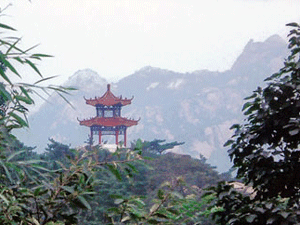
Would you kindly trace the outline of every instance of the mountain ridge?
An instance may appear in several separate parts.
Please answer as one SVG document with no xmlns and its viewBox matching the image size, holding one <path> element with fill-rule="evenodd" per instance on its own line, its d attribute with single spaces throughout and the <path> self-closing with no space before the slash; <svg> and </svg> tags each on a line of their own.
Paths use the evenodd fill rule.
<svg viewBox="0 0 300 225">
<path fill-rule="evenodd" d="M 166 69 L 161 69 L 157 67 L 146 66 L 123 78 L 116 82 L 111 84 L 111 90 L 117 96 L 129 97 L 134 96 L 132 104 L 121 109 L 123 116 L 137 119 L 141 117 L 139 124 L 128 129 L 128 140 L 132 141 L 141 138 L 150 141 L 154 139 L 165 139 L 169 141 L 185 142 L 185 145 L 176 147 L 173 152 L 188 154 L 198 158 L 200 154 L 208 158 L 208 162 L 218 167 L 218 171 L 225 171 L 231 166 L 223 145 L 231 134 L 229 127 L 234 123 L 241 123 L 243 117 L 241 111 L 244 97 L 249 96 L 254 89 L 261 84 L 265 78 L 275 72 L 282 62 L 287 53 L 286 44 L 276 36 L 272 36 L 263 42 L 257 42 L 249 41 L 241 54 L 230 69 L 222 72 L 205 70 L 197 70 L 193 72 L 181 73 Z M 67 144 L 82 145 L 89 135 L 89 128 L 79 126 L 77 118 L 83 119 L 95 116 L 95 108 L 85 104 L 84 97 L 88 98 L 103 95 L 106 90 L 107 80 L 92 70 L 86 69 L 77 71 L 74 75 L 70 77 L 64 85 L 77 85 L 78 91 L 70 96 L 69 100 L 76 109 L 75 111 L 57 96 L 53 96 L 51 101 L 56 103 L 52 106 L 46 103 L 29 120 L 32 130 L 20 139 L 26 144 L 33 145 L 37 144 L 40 151 L 50 137 Z"/>
</svg>

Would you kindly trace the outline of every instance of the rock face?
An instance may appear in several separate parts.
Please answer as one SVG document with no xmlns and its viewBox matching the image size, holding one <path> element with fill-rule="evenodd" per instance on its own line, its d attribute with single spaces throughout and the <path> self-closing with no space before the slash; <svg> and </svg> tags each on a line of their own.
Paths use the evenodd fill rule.
<svg viewBox="0 0 300 225">
<path fill-rule="evenodd" d="M 138 125 L 128 129 L 128 142 L 141 138 L 146 140 L 161 139 L 168 141 L 174 141 L 185 142 L 185 144 L 176 148 L 172 151 L 197 157 L 201 154 L 208 158 L 210 163 L 216 166 L 219 171 L 225 171 L 231 166 L 223 145 L 230 136 L 229 127 L 234 123 L 242 122 L 242 115 L 241 110 L 244 97 L 249 96 L 256 87 L 262 84 L 263 80 L 282 67 L 284 58 L 287 54 L 286 44 L 279 36 L 273 35 L 264 42 L 249 42 L 230 70 L 223 72 L 214 72 L 206 70 L 202 70 L 189 73 L 178 73 L 173 71 L 147 66 L 113 84 L 111 90 L 117 96 L 129 97 L 134 96 L 132 104 L 122 108 L 122 115 L 129 118 L 141 119 Z M 30 145 L 38 145 L 40 151 L 45 147 L 48 138 L 52 137 L 57 140 L 73 146 L 82 145 L 88 138 L 89 128 L 79 126 L 77 118 L 83 119 L 95 116 L 95 108 L 85 104 L 83 96 L 88 98 L 102 95 L 106 90 L 107 81 L 92 70 L 87 69 L 78 71 L 66 82 L 65 86 L 74 86 L 79 89 L 68 98 L 75 108 L 73 109 L 57 96 L 53 96 L 48 100 L 52 104 L 46 103 L 33 115 L 29 119 L 31 130 L 25 134 L 20 134 L 21 140 Z"/>
</svg>

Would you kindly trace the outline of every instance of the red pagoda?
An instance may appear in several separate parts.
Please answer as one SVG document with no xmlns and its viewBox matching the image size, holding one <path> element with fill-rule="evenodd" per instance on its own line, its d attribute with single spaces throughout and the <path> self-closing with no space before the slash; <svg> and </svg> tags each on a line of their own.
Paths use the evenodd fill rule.
<svg viewBox="0 0 300 225">
<path fill-rule="evenodd" d="M 131 104 L 131 100 L 134 98 L 129 99 L 120 97 L 116 97 L 110 90 L 110 84 L 108 84 L 106 93 L 101 97 L 96 97 L 93 99 L 85 99 L 87 104 L 91 105 L 96 107 L 96 117 L 79 121 L 81 126 L 82 125 L 90 127 L 90 138 L 92 142 L 94 134 L 99 136 L 99 144 L 101 144 L 101 139 L 102 135 L 114 135 L 116 144 L 117 146 L 119 142 L 119 135 L 124 135 L 124 145 L 126 148 L 126 131 L 128 127 L 133 126 L 138 124 L 138 120 L 134 120 L 121 117 L 121 107 Z"/>
</svg>

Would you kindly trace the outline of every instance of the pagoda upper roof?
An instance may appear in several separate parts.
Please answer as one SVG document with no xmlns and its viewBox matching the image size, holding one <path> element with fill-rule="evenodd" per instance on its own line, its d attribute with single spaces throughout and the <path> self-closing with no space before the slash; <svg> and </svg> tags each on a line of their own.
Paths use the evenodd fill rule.
<svg viewBox="0 0 300 225">
<path fill-rule="evenodd" d="M 94 117 L 94 118 L 82 120 L 81 122 L 79 119 L 80 125 L 89 126 L 87 127 L 96 126 L 104 126 L 108 127 L 123 126 L 129 127 L 138 124 L 138 120 L 129 119 L 121 117 Z"/>
<path fill-rule="evenodd" d="M 87 104 L 94 106 L 99 105 L 110 106 L 119 105 L 123 106 L 131 104 L 131 100 L 134 98 L 128 99 L 127 98 L 123 99 L 122 96 L 118 97 L 115 96 L 110 90 L 110 84 L 107 85 L 107 90 L 102 97 L 95 97 L 94 99 L 90 98 L 91 99 L 85 99 Z"/>
</svg>

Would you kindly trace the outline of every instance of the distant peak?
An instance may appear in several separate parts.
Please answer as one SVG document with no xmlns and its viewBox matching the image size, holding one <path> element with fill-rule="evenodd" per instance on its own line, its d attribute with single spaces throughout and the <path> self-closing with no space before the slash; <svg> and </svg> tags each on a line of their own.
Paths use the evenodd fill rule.
<svg viewBox="0 0 300 225">
<path fill-rule="evenodd" d="M 253 39 L 250 39 L 248 43 L 246 45 L 242 53 L 236 60 L 231 69 L 231 70 L 235 70 L 251 66 L 255 63 L 263 64 L 268 65 L 272 62 L 268 61 L 273 58 L 280 57 L 286 54 L 286 50 L 287 50 L 286 46 L 287 44 L 284 39 L 279 36 L 279 35 L 276 34 L 271 36 L 264 41 L 253 41 Z"/>
<path fill-rule="evenodd" d="M 90 69 L 84 69 L 76 71 L 72 76 L 71 75 L 68 79 L 66 83 L 69 85 L 80 86 L 84 84 L 95 83 L 107 83 L 107 81 L 96 72 Z"/>
<path fill-rule="evenodd" d="M 145 66 L 143 67 L 136 72 L 148 72 L 156 69 L 160 69 L 155 67 L 149 66 Z"/>
<path fill-rule="evenodd" d="M 96 72 L 92 70 L 87 68 L 88 69 L 83 69 L 76 71 L 73 75 L 69 77 L 69 80 L 74 79 L 76 77 L 80 76 L 84 76 L 88 75 L 89 76 L 93 76 L 100 77 L 100 75 Z"/>
<path fill-rule="evenodd" d="M 244 51 L 247 50 L 255 48 L 260 48 L 262 45 L 267 46 L 273 46 L 271 47 L 286 45 L 286 43 L 284 39 L 277 34 L 275 34 L 269 37 L 264 41 L 255 41 L 252 39 L 249 40 L 244 49 Z"/>
<path fill-rule="evenodd" d="M 137 73 L 148 74 L 154 72 L 173 72 L 172 70 L 164 69 L 158 67 L 146 66 L 144 67 L 143 67 L 135 72 Z"/>
<path fill-rule="evenodd" d="M 265 40 L 265 43 L 276 44 L 274 43 L 278 43 L 282 44 L 280 43 L 286 44 L 286 43 L 282 37 L 281 37 L 277 34 L 271 36 Z"/>
</svg>

